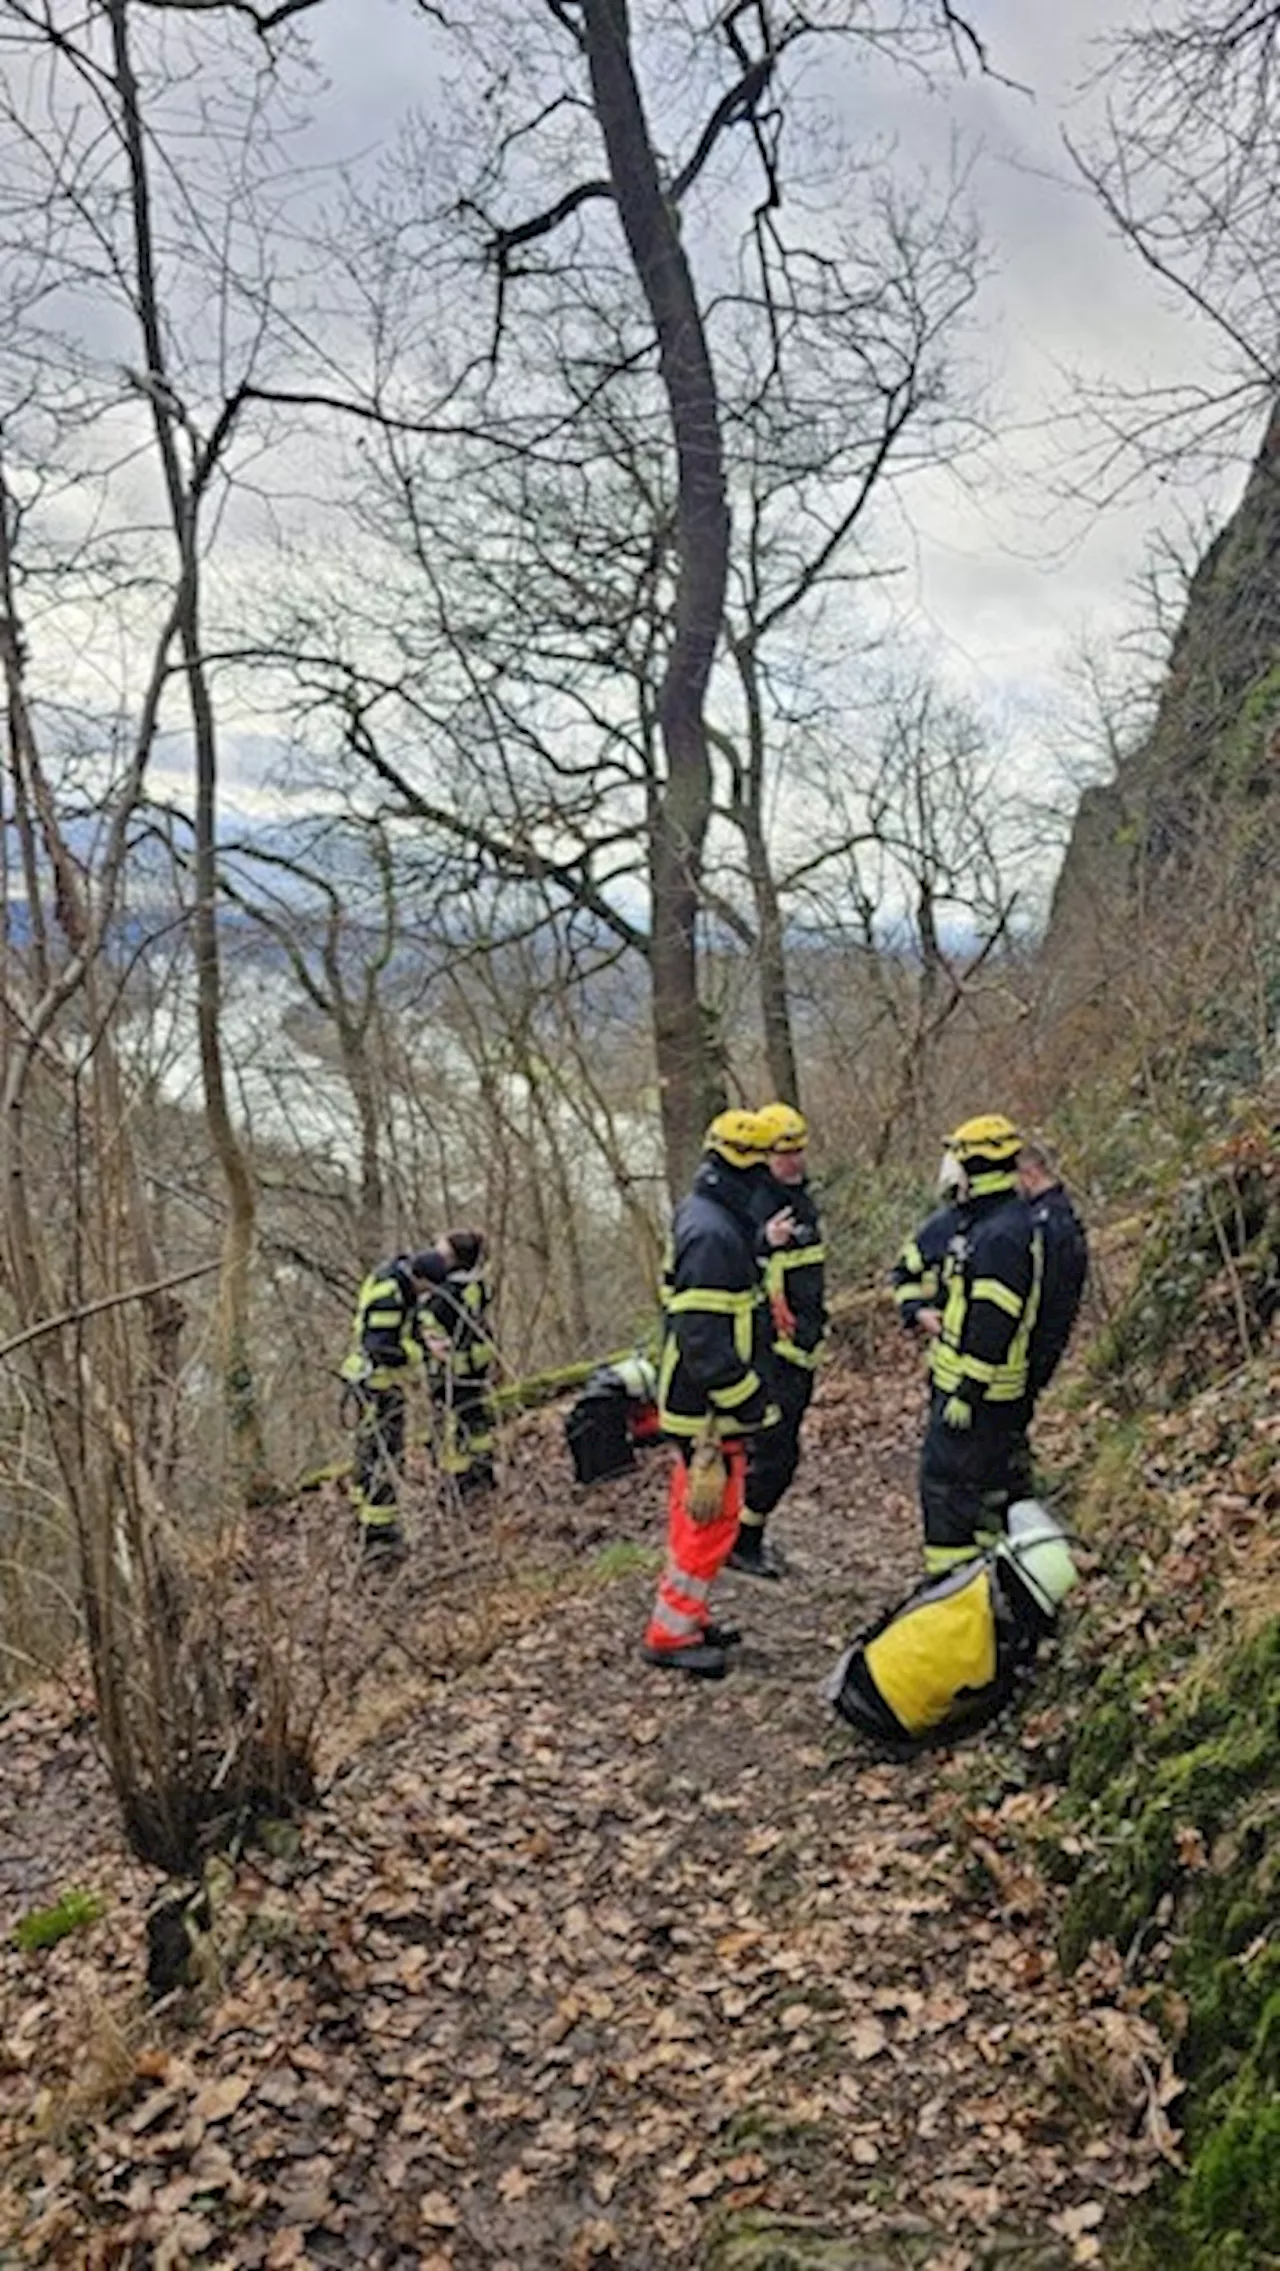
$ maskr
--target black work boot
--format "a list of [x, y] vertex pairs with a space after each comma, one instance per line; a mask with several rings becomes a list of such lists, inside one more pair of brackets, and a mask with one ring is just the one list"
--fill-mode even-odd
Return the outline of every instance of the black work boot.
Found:
[[706, 1642], [688, 1644], [675, 1648], [656, 1648], [646, 1642], [642, 1650], [645, 1660], [657, 1668], [676, 1670], [689, 1676], [707, 1679], [719, 1679], [725, 1677], [728, 1661], [725, 1649]]
[[780, 1580], [786, 1573], [784, 1563], [767, 1543], [762, 1524], [744, 1524], [740, 1527], [735, 1544], [728, 1557], [726, 1565], [729, 1569], [758, 1578], [773, 1581]]

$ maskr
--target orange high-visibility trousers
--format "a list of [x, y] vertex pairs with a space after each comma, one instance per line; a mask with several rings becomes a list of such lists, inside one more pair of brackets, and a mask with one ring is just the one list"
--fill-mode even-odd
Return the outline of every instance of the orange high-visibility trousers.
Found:
[[709, 1523], [695, 1523], [688, 1508], [688, 1470], [685, 1458], [677, 1456], [671, 1474], [668, 1507], [667, 1558], [645, 1639], [647, 1647], [670, 1651], [700, 1643], [709, 1619], [710, 1588], [732, 1549], [738, 1533], [745, 1497], [746, 1454], [743, 1442], [735, 1441], [721, 1444], [728, 1472], [719, 1513]]

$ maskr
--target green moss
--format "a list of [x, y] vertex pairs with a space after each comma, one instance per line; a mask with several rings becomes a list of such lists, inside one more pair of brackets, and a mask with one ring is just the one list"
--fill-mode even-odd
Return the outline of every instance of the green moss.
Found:
[[1120, 1776], [1133, 1753], [1134, 1721], [1132, 1706], [1125, 1702], [1104, 1698], [1085, 1720], [1074, 1748], [1071, 1767], [1070, 1783], [1073, 1793], [1086, 1799], [1099, 1796], [1109, 1782]]
[[1188, 2177], [1169, 2184], [1149, 2219], [1134, 2261], [1163, 2271], [1257, 2271], [1280, 2260], [1265, 2249], [1280, 2233], [1280, 1950], [1273, 1937], [1280, 1899], [1280, 1619], [1242, 1646], [1184, 1669], [1179, 1685], [1163, 1674], [1162, 1714], [1143, 1709], [1153, 1684], [1146, 1656], [1109, 1664], [1084, 1719], [1066, 1799], [1075, 1821], [1087, 1824], [1093, 1856], [1068, 1897], [1060, 1938], [1061, 1960], [1072, 1967], [1095, 1939], [1109, 1938], [1130, 1952], [1151, 1936], [1170, 1948], [1164, 1978], [1187, 2012], [1178, 2066], [1188, 2085], [1183, 2108]]
[[28, 1912], [13, 1928], [12, 1939], [23, 1952], [31, 1953], [51, 1947], [73, 1932], [91, 1925], [104, 1914], [105, 1902], [101, 1896], [78, 1888], [68, 1888], [52, 1908]]
[[1190, 2180], [1188, 2210], [1193, 2227], [1208, 2239], [1234, 2238], [1280, 2247], [1280, 2103], [1250, 2094], [1208, 2138], [1196, 2158]]
[[1214, 753], [1217, 772], [1223, 787], [1228, 793], [1255, 790], [1268, 785], [1266, 770], [1260, 771], [1270, 728], [1280, 708], [1280, 664], [1273, 664], [1256, 678], [1245, 693], [1232, 726], [1219, 740]]
[[1100, 1868], [1083, 1876], [1069, 1902], [1060, 1948], [1065, 1962], [1077, 1962], [1092, 1938], [1105, 1935], [1122, 1943], [1149, 1916], [1164, 1893], [1176, 1890], [1190, 1874], [1180, 1854], [1186, 1831], [1198, 1831], [1203, 1845], [1213, 1840], [1249, 1797], [1280, 1786], [1280, 1625], [1280, 1619], [1229, 1660], [1218, 1685], [1187, 1679], [1181, 1696], [1163, 1719], [1153, 1724], [1138, 1708], [1150, 1669], [1145, 1660], [1140, 1668], [1111, 1667], [1099, 1683], [1098, 1700], [1084, 1719], [1071, 1767], [1068, 1789], [1106, 1855]]

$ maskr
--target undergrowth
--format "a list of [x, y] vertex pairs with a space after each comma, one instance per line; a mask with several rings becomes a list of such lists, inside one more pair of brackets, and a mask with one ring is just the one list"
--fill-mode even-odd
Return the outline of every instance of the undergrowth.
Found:
[[1185, 2171], [1161, 2187], [1132, 2234], [1123, 2260], [1135, 2271], [1258, 2271], [1280, 2264], [1280, 1628], [1273, 1490], [1275, 1360], [1269, 1345], [1280, 1255], [1280, 1170], [1273, 1145], [1256, 1132], [1199, 1164], [1156, 1224], [1129, 1300], [1093, 1354], [1092, 1377], [1105, 1391], [1093, 1448], [1076, 1480], [1076, 1519], [1097, 1547], [1105, 1573], [1069, 1647], [1063, 1678], [1080, 1703], [1060, 1814], [1064, 1847], [1078, 1855], [1060, 1929], [1060, 1957], [1072, 1969], [1098, 1941], [1112, 1941], [1178, 2050]]

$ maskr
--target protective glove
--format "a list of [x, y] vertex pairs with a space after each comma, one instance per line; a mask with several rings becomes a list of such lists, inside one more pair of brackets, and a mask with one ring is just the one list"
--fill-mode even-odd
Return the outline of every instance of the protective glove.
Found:
[[784, 1293], [779, 1289], [770, 1294], [770, 1307], [774, 1331], [777, 1338], [781, 1340], [791, 1340], [794, 1334], [796, 1322], [795, 1314]]
[[952, 1394], [943, 1406], [942, 1415], [943, 1424], [949, 1429], [959, 1432], [966, 1431], [973, 1425], [973, 1408], [965, 1398], [957, 1394]]
[[700, 1435], [694, 1443], [689, 1462], [686, 1502], [691, 1519], [699, 1527], [716, 1520], [721, 1510], [728, 1476], [728, 1468], [720, 1445], [714, 1434], [709, 1431]]

